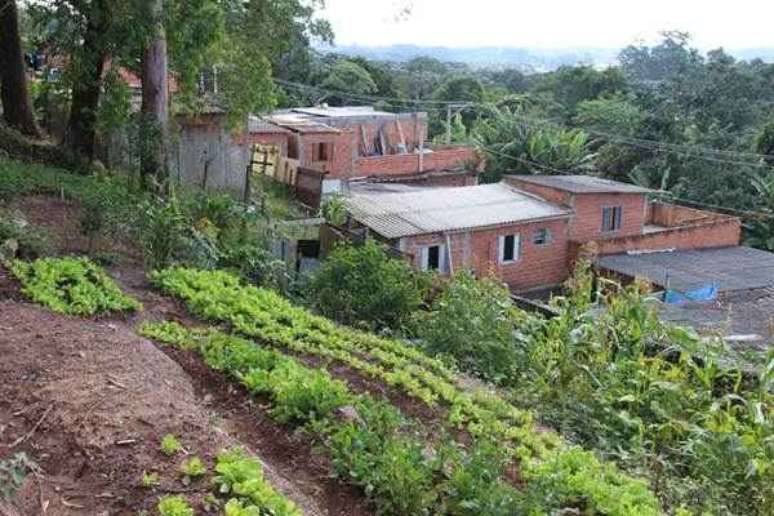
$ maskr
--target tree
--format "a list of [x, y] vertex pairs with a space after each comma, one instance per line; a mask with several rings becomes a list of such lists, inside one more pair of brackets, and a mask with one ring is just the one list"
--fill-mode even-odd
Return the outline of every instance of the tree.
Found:
[[587, 168], [593, 157], [589, 149], [589, 138], [585, 132], [578, 130], [569, 130], [553, 125], [535, 121], [529, 113], [504, 107], [491, 107], [486, 115], [480, 119], [473, 131], [473, 140], [487, 159], [487, 171], [484, 177], [485, 181], [498, 181], [503, 173], [534, 173], [581, 172]]
[[144, 52], [142, 62], [142, 86], [141, 125], [144, 143], [141, 155], [141, 173], [144, 187], [149, 189], [151, 177], [155, 175], [157, 179], [165, 180], [167, 140], [168, 136], [168, 69], [167, 46], [163, 21], [163, 0], [149, 0], [149, 14], [152, 20], [153, 27], [151, 39]]
[[517, 354], [513, 339], [517, 312], [511, 301], [508, 290], [493, 279], [477, 279], [468, 271], [457, 273], [445, 286], [442, 293], [434, 301], [428, 314], [419, 317], [416, 326], [418, 335], [429, 354], [451, 356], [460, 368], [483, 379], [497, 383], [507, 382], [516, 368]]
[[774, 167], [774, 121], [773, 121], [766, 124], [760, 131], [756, 139], [754, 151], [766, 157], [763, 158], [765, 162]]
[[351, 93], [357, 95], [365, 95], [375, 93], [378, 89], [376, 84], [368, 72], [362, 67], [354, 62], [347, 60], [343, 60], [337, 62], [332, 68], [325, 79], [320, 86], [325, 89], [333, 90], [326, 95], [325, 99], [333, 99], [339, 103], [347, 103], [348, 99], [344, 96], [338, 96], [335, 92]]
[[388, 256], [381, 244], [369, 239], [361, 245], [341, 245], [333, 251], [311, 280], [310, 293], [316, 309], [324, 315], [344, 324], [366, 326], [374, 329], [385, 328], [399, 329], [420, 306], [428, 285], [427, 278], [421, 273], [415, 271], [406, 261]]
[[25, 135], [39, 138], [40, 134], [29, 99], [21, 43], [19, 24], [19, 15], [15, 0], [0, 0], [0, 83], [0, 94], [2, 98], [3, 116], [8, 125], [15, 128]]

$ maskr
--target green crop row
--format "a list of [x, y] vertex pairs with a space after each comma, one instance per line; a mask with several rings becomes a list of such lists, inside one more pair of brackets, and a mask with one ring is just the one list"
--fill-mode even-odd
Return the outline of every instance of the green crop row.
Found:
[[[304, 428], [318, 439], [330, 458], [335, 475], [361, 487], [374, 502], [380, 514], [510, 514], [522, 512], [524, 497], [501, 479], [505, 461], [493, 444], [477, 446], [469, 455], [450, 439], [439, 439], [436, 444], [428, 442], [413, 422], [407, 419], [395, 408], [369, 396], [354, 394], [346, 383], [332, 378], [326, 370], [305, 367], [298, 360], [244, 339], [213, 330], [189, 330], [175, 323], [145, 324], [139, 331], [149, 338], [184, 349], [197, 350], [209, 367], [238, 381], [251, 393], [268, 397], [271, 404], [270, 415], [281, 422]], [[227, 478], [227, 474], [235, 475], [233, 467], [216, 467], [221, 476], [215, 479], [233, 493], [245, 491], [233, 478]], [[238, 463], [238, 469], [255, 467], [250, 464]]]
[[231, 497], [225, 508], [225, 515], [230, 516], [261, 514], [270, 514], [276, 516], [301, 516], [302, 512], [297, 508], [295, 504], [276, 491], [264, 477], [262, 464], [258, 459], [245, 455], [244, 451], [239, 448], [234, 448], [218, 455], [215, 470], [217, 474], [214, 479], [220, 493]]
[[554, 505], [561, 507], [563, 503], [577, 503], [603, 514], [654, 514], [658, 512], [658, 503], [644, 482], [626, 476], [610, 464], [603, 463], [593, 453], [566, 444], [556, 433], [538, 430], [530, 413], [519, 409], [496, 395], [485, 391], [469, 392], [457, 387], [454, 374], [437, 361], [398, 340], [382, 338], [340, 326], [293, 305], [274, 292], [241, 284], [237, 278], [219, 271], [209, 272], [174, 268], [154, 273], [152, 279], [160, 288], [184, 300], [193, 313], [207, 320], [227, 323], [240, 333], [298, 353], [320, 356], [340, 361], [363, 374], [377, 378], [432, 406], [440, 402], [448, 408], [450, 423], [466, 430], [478, 441], [493, 441], [503, 444], [519, 462], [522, 477], [538, 490], [547, 489], [557, 497]]
[[116, 283], [98, 266], [86, 258], [65, 257], [39, 259], [33, 262], [14, 261], [11, 266], [11, 272], [22, 284], [22, 292], [32, 300], [47, 307], [56, 312], [71, 315], [93, 315], [107, 312], [134, 311], [143, 308], [139, 302], [123, 293]]

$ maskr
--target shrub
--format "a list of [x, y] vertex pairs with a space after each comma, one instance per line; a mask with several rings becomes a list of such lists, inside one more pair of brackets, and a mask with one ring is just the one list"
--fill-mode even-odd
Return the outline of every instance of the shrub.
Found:
[[171, 456], [175, 454], [182, 449], [182, 444], [175, 436], [171, 434], [166, 434], [162, 439], [160, 443], [160, 449], [166, 456]]
[[324, 315], [344, 324], [353, 325], [364, 325], [374, 328], [386, 327], [396, 329], [408, 320], [409, 316], [420, 307], [429, 284], [426, 276], [417, 272], [405, 261], [389, 257], [381, 245], [369, 239], [362, 245], [342, 245], [336, 248], [313, 277], [310, 284], [310, 292], [315, 308]]
[[516, 317], [516, 310], [513, 306], [507, 289], [492, 279], [477, 280], [467, 271], [456, 274], [445, 286], [442, 293], [434, 301], [429, 313], [420, 315], [415, 326], [417, 335], [422, 339], [425, 349], [432, 355], [450, 355], [461, 369], [487, 380], [500, 383], [508, 379], [514, 371], [518, 357], [513, 341]]
[[34, 227], [29, 224], [21, 212], [0, 210], [0, 262], [19, 257], [25, 259], [35, 259], [51, 253], [51, 247], [49, 233], [41, 228]]
[[141, 309], [142, 305], [132, 298], [124, 294], [111, 278], [98, 266], [86, 258], [77, 258], [68, 257], [55, 259], [51, 258], [39, 259], [31, 263], [19, 261], [12, 262], [11, 271], [22, 284], [22, 292], [34, 301], [47, 307], [56, 312], [72, 315], [91, 315], [116, 311], [132, 311]]
[[194, 511], [190, 506], [185, 498], [181, 495], [169, 495], [160, 499], [157, 508], [160, 516], [194, 516]]

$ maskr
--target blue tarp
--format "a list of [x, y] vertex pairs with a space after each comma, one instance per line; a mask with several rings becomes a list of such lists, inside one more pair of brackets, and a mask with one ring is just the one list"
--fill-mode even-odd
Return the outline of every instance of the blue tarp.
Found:
[[717, 285], [708, 285], [697, 289], [685, 292], [680, 292], [673, 290], [668, 290], [665, 295], [665, 303], [670, 304], [680, 304], [692, 302], [708, 302], [717, 299], [719, 290]]

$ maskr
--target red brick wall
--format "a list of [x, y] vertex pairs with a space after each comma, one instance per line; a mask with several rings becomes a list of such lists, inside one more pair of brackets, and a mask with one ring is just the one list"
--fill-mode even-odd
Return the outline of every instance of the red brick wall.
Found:
[[739, 219], [729, 217], [723, 220], [714, 220], [709, 222], [666, 229], [662, 231], [635, 236], [598, 240], [591, 242], [575, 242], [571, 253], [574, 257], [580, 252], [585, 252], [596, 255], [618, 254], [630, 251], [651, 251], [672, 249], [683, 250], [737, 246], [741, 238], [741, 223]]
[[475, 150], [471, 147], [457, 147], [455, 148], [445, 148], [429, 153], [425, 153], [421, 158], [419, 154], [392, 155], [358, 158], [355, 163], [354, 172], [357, 177], [370, 176], [387, 177], [421, 172], [446, 170], [460, 167], [476, 159]]
[[572, 202], [572, 195], [567, 192], [553, 188], [524, 181], [517, 175], [504, 176], [505, 181], [520, 190], [531, 193], [545, 200], [553, 203], [567, 206], [571, 206]]
[[256, 144], [276, 146], [280, 148], [280, 156], [287, 156], [288, 143], [290, 135], [282, 133], [251, 133], [244, 135], [238, 135], [234, 137], [234, 142], [239, 145], [243, 144], [252, 145]]
[[[353, 161], [352, 150], [352, 133], [347, 131], [339, 133], [310, 133], [299, 135], [298, 140], [298, 149], [301, 166], [321, 172], [329, 174], [328, 178], [345, 178], [351, 175]], [[332, 145], [332, 153], [327, 161], [316, 161], [316, 146], [321, 143], [326, 143]]]
[[[361, 126], [365, 133], [365, 137], [369, 147], [373, 151], [375, 141], [379, 140], [379, 129], [381, 128], [389, 152], [396, 153], [398, 145], [401, 141], [400, 133], [394, 120], [376, 118], [372, 119], [353, 120], [339, 119], [326, 120], [326, 123], [340, 129], [352, 131], [356, 149], [360, 150], [362, 137]], [[415, 118], [410, 115], [403, 115], [399, 117], [401, 128], [405, 142], [409, 151], [411, 151], [427, 140], [428, 129], [427, 118], [422, 116]]]
[[[635, 194], [607, 193], [605, 194], [580, 194], [573, 197], [571, 206], [574, 210], [575, 214], [570, 225], [570, 236], [572, 240], [587, 241], [603, 238], [611, 238], [642, 234], [647, 208], [647, 200], [644, 194]], [[614, 232], [602, 232], [603, 207], [622, 206], [622, 228]]]
[[[561, 283], [568, 275], [568, 250], [567, 219], [525, 223], [483, 230], [451, 234], [452, 264], [453, 270], [470, 269], [479, 277], [494, 275], [513, 289], [522, 290]], [[420, 247], [428, 245], [445, 244], [447, 239], [441, 234], [432, 234], [403, 238], [400, 245], [402, 251], [413, 256], [415, 265], [419, 266]], [[521, 234], [521, 255], [518, 261], [508, 264], [499, 264], [499, 237], [515, 233]], [[533, 244], [533, 233], [540, 228], [548, 228], [552, 235], [551, 243], [544, 246]]]

